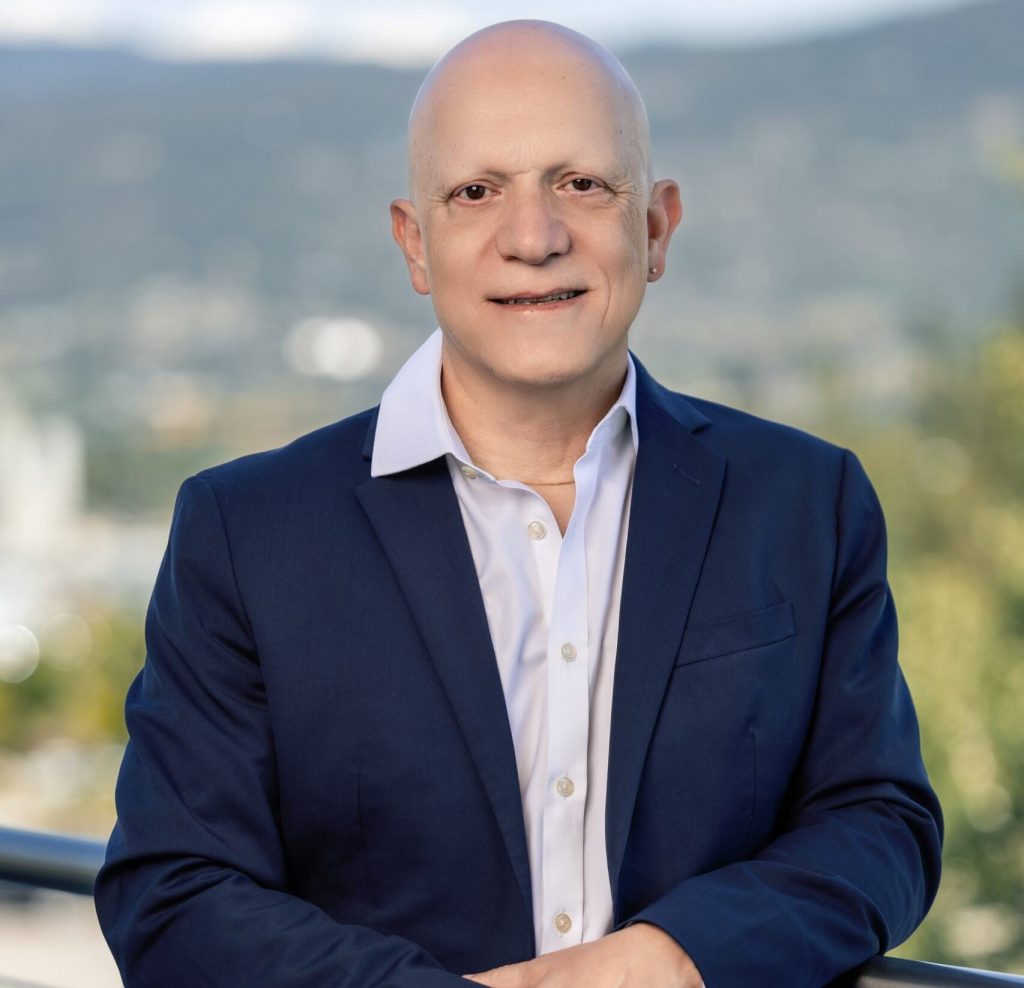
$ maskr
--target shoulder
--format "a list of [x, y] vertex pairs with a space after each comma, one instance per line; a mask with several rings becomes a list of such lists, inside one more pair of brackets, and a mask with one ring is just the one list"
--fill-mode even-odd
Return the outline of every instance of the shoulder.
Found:
[[673, 422], [691, 432], [698, 442], [732, 462], [774, 462], [781, 465], [814, 467], [829, 469], [840, 467], [848, 451], [827, 440], [795, 427], [767, 419], [743, 410], [693, 396], [673, 391], [654, 380], [645, 369], [639, 372], [637, 398], [642, 444], [644, 419], [654, 430]]
[[701, 441], [720, 449], [727, 454], [743, 454], [757, 458], [783, 458], [787, 463], [804, 462], [822, 465], [839, 465], [847, 451], [833, 442], [791, 425], [768, 419], [746, 411], [702, 399], [687, 397], [688, 401], [707, 419], [708, 424], [698, 437]]
[[367, 439], [375, 422], [377, 409], [373, 408], [310, 432], [279, 448], [254, 453], [202, 470], [184, 483], [183, 490], [202, 486], [210, 490], [223, 510], [230, 507], [233, 511], [246, 506], [257, 511], [299, 501], [319, 500], [351, 489], [369, 477], [370, 460], [365, 452], [368, 448]]
[[795, 427], [770, 420], [736, 408], [669, 390], [644, 372], [638, 380], [637, 407], [641, 453], [647, 439], [656, 450], [661, 432], [681, 429], [724, 464], [726, 498], [748, 510], [757, 505], [774, 511], [786, 505], [793, 514], [833, 519], [851, 499], [877, 511], [876, 496], [859, 460], [851, 451], [825, 439]]

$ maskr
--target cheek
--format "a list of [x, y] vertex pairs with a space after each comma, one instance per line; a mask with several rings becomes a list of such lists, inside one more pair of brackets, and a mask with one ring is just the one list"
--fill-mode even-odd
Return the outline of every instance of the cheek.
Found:
[[467, 281], [466, 266], [458, 264], [447, 251], [441, 253], [428, 253], [426, 259], [427, 275], [435, 308], [450, 308], [459, 304], [465, 294]]
[[623, 215], [621, 219], [621, 224], [608, 244], [609, 255], [614, 257], [621, 270], [638, 271], [644, 266], [646, 255], [646, 226], [640, 224], [632, 215]]
[[642, 295], [647, 280], [646, 257], [646, 239], [638, 239], [634, 230], [621, 230], [619, 236], [605, 245], [606, 270], [612, 283], [610, 287], [620, 296], [631, 298], [638, 293]]
[[429, 241], [425, 248], [425, 264], [432, 291], [435, 295], [442, 294], [444, 303], [450, 306], [464, 304], [474, 297], [472, 286], [478, 280], [475, 276], [480, 270], [478, 255], [469, 233], [451, 229]]

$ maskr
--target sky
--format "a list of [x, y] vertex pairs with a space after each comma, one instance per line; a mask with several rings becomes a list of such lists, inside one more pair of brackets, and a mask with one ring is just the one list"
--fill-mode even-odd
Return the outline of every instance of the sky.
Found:
[[631, 0], [606, 4], [596, 0], [562, 0], [553, 11], [551, 0], [528, 0], [512, 5], [491, 0], [442, 0], [432, 4], [411, 0], [76, 0], [0, 0], [0, 43], [52, 42], [91, 45], [124, 44], [161, 57], [194, 59], [278, 57], [303, 54], [411, 65], [428, 63], [462, 37], [487, 24], [513, 17], [551, 18], [590, 35], [614, 50], [647, 40], [676, 40], [696, 43], [745, 44], [830, 31], [905, 15], [945, 9], [984, 0], [679, 0]]

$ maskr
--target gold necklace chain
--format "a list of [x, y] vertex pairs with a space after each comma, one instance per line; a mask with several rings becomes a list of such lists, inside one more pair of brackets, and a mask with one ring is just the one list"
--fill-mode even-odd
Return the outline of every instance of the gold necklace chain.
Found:
[[517, 478], [506, 477], [508, 478], [496, 478], [496, 480], [513, 480], [530, 487], [545, 486], [565, 486], [575, 484], [574, 478], [568, 480], [552, 482], [533, 482], [520, 480]]

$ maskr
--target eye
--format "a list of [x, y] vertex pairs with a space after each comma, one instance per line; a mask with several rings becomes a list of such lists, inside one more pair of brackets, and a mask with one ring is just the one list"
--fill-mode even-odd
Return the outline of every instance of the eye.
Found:
[[587, 192], [597, 188], [598, 184], [594, 179], [581, 177], [572, 180], [570, 184], [574, 191], [583, 192]]
[[459, 189], [455, 194], [456, 197], [471, 201], [479, 201], [485, 198], [489, 191], [485, 186], [478, 184], [472, 184]]

